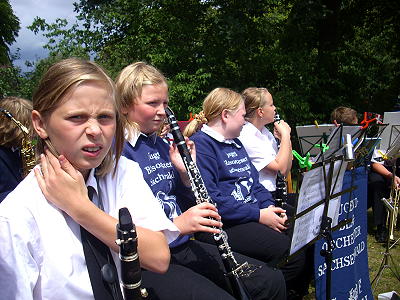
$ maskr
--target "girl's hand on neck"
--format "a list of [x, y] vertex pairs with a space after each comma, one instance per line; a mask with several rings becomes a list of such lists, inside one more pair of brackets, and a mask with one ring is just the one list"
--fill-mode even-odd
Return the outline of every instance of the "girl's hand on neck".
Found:
[[82, 174], [72, 166], [66, 158], [62, 154], [57, 158], [46, 148], [45, 154], [41, 154], [41, 173], [38, 168], [34, 169], [35, 175], [40, 188], [46, 199], [60, 209], [69, 215], [74, 219], [78, 217], [81, 210], [85, 209], [85, 205], [92, 205], [92, 203], [89, 199], [87, 193], [87, 189], [85, 184], [85, 180]]

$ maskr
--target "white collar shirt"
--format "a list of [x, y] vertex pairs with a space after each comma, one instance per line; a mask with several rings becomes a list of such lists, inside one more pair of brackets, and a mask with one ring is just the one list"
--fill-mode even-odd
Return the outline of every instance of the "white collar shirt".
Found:
[[234, 144], [237, 148], [241, 148], [241, 146], [240, 145], [236, 143], [234, 139], [227, 139], [221, 134], [209, 126], [205, 124], [204, 124], [201, 129], [201, 131], [202, 131], [217, 141], [223, 143], [230, 144]]
[[[2, 299], [32, 299], [36, 300], [47, 299], [67, 300], [68, 299], [93, 300], [93, 294], [81, 242], [80, 227], [72, 218], [46, 200], [40, 189], [32, 171], [0, 205], [0, 288]], [[86, 185], [93, 186], [96, 192], [93, 198], [94, 203], [99, 204], [99, 193], [103, 203], [104, 211], [113, 217], [118, 218], [119, 207], [127, 207], [131, 213], [133, 221], [136, 225], [156, 231], [162, 231], [169, 242], [178, 237], [179, 230], [166, 216], [143, 178], [142, 172], [137, 164], [121, 156], [115, 177], [111, 173], [96, 180], [92, 169]], [[112, 253], [117, 266], [119, 265], [117, 253]]]
[[263, 127], [261, 132], [251, 122], [246, 122], [240, 134], [239, 138], [246, 150], [254, 166], [259, 172], [259, 181], [264, 187], [270, 191], [276, 191], [276, 180], [277, 172], [264, 168], [267, 166], [275, 159], [278, 151], [276, 140], [272, 134], [267, 128]]
[[156, 143], [157, 139], [157, 134], [155, 133], [153, 133], [149, 135], [147, 135], [143, 133], [138, 130], [133, 129], [130, 133], [126, 130], [125, 133], [125, 138], [134, 148], [140, 136], [150, 137], [153, 138], [154, 145]]

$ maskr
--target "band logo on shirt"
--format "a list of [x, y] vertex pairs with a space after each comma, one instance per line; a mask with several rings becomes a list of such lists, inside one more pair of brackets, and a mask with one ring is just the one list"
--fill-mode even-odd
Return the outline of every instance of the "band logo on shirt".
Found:
[[163, 180], [170, 180], [174, 178], [175, 178], [174, 172], [171, 169], [169, 172], [162, 174], [164, 173], [159, 173], [154, 177], [151, 179], [150, 180], [150, 186], [154, 186], [155, 185]]
[[176, 203], [176, 197], [173, 195], [169, 195], [163, 192], [164, 191], [160, 191], [156, 193], [156, 198], [160, 204], [168, 218], [171, 220], [176, 217], [181, 213], [179, 208]]
[[239, 173], [247, 171], [251, 170], [249, 169], [251, 168], [249, 162], [248, 164], [248, 159], [249, 158], [245, 157], [238, 159], [230, 159], [238, 156], [238, 154], [234, 151], [226, 153], [228, 159], [226, 159], [225, 158], [224, 163], [226, 166], [239, 165], [244, 165], [242, 164], [246, 163], [245, 165], [237, 168], [233, 167], [229, 169], [230, 174], [235, 173]]
[[240, 177], [235, 183], [235, 188], [231, 193], [232, 196], [238, 201], [242, 201], [246, 203], [255, 203], [257, 199], [253, 199], [253, 198], [250, 193], [250, 190], [253, 183], [253, 179], [252, 178]]
[[148, 153], [149, 160], [159, 160], [160, 158], [160, 156], [159, 152], [155, 152], [157, 153]]

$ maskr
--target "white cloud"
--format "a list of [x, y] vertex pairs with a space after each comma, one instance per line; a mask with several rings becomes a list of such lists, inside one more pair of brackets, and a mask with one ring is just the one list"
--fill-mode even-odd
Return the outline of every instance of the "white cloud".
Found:
[[15, 43], [10, 46], [11, 53], [15, 53], [17, 48], [20, 48], [20, 54], [21, 58], [14, 63], [26, 71], [24, 64], [25, 60], [35, 60], [38, 58], [43, 58], [47, 56], [47, 50], [42, 48], [48, 40], [39, 33], [36, 35], [26, 27], [31, 25], [35, 17], [39, 17], [45, 19], [47, 23], [52, 23], [58, 18], [67, 19], [70, 24], [75, 23], [75, 16], [73, 4], [74, 0], [9, 0], [15, 15], [19, 18], [21, 28]]

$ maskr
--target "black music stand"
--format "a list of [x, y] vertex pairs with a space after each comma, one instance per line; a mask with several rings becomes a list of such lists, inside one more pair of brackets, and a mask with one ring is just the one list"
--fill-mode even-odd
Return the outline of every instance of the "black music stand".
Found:
[[[348, 126], [346, 131], [342, 125], [333, 129], [324, 146], [320, 140], [320, 154], [316, 156], [316, 161], [318, 161], [304, 177], [296, 206], [296, 214], [291, 220], [294, 224], [291, 246], [289, 256], [280, 265], [284, 264], [301, 251], [322, 238], [326, 240], [327, 248], [321, 251], [321, 256], [325, 257], [325, 262], [327, 266], [326, 281], [326, 299], [331, 299], [331, 277], [332, 253], [334, 249], [334, 245], [332, 239], [332, 232], [351, 222], [352, 218], [343, 220], [337, 224], [338, 215], [329, 210], [330, 202], [336, 199], [336, 208], [340, 202], [338, 197], [355, 189], [355, 186], [342, 191], [344, 173], [347, 168], [347, 160], [343, 154], [345, 146], [344, 134], [353, 134], [357, 138], [361, 136], [362, 132], [359, 126]], [[328, 150], [326, 156], [324, 148]], [[353, 153], [351, 153], [350, 157], [354, 158]], [[302, 187], [306, 184], [306, 188]], [[335, 219], [332, 219], [332, 214]]]
[[315, 148], [314, 144], [327, 143], [328, 138], [331, 133], [335, 128], [335, 124], [322, 124], [317, 126], [315, 125], [296, 126], [296, 131], [299, 143], [300, 149], [300, 153], [303, 157], [309, 152], [311, 157], [314, 157], [319, 154], [319, 149]]
[[[339, 201], [338, 197], [348, 192], [354, 191], [355, 187], [351, 187], [345, 190], [342, 190], [343, 177], [347, 164], [342, 157], [332, 157], [327, 160], [324, 160], [320, 163], [315, 165], [309, 172], [319, 172], [323, 174], [323, 180], [320, 184], [321, 194], [318, 201], [313, 203], [305, 209], [299, 208], [299, 202], [296, 208], [297, 214], [291, 220], [294, 224], [294, 233], [292, 238], [289, 256], [278, 265], [282, 266], [301, 251], [314, 243], [318, 240], [322, 238], [326, 240], [328, 246], [326, 250], [321, 251], [321, 256], [325, 257], [325, 262], [327, 266], [326, 281], [326, 299], [331, 299], [331, 277], [332, 255], [334, 248], [332, 241], [332, 232], [351, 222], [353, 219], [345, 219], [337, 224], [337, 217], [333, 223], [332, 214], [329, 210], [330, 201], [334, 200]], [[307, 184], [307, 190], [309, 190], [306, 180], [301, 184]], [[311, 174], [309, 177], [313, 178], [315, 174]]]
[[387, 126], [387, 124], [374, 124], [374, 127], [368, 127], [363, 133], [360, 137], [359, 140], [354, 147], [354, 151], [355, 159], [352, 165], [356, 167], [361, 166], [369, 166], [374, 150], [378, 145], [381, 141], [381, 137]]
[[365, 134], [366, 131], [362, 129], [359, 125], [342, 125], [335, 127], [329, 136], [325, 144], [330, 148], [325, 152], [321, 151], [315, 158], [315, 162], [320, 162], [324, 159], [328, 159], [333, 156], [339, 156], [344, 155], [343, 150], [346, 143], [346, 135], [350, 134], [351, 138], [351, 141], [355, 143], [355, 145], [351, 147], [357, 148], [356, 147]]

